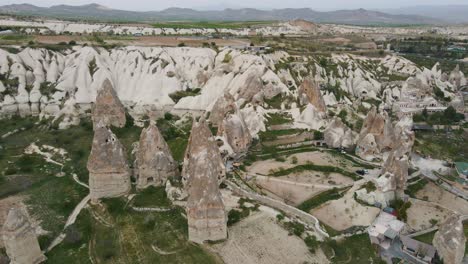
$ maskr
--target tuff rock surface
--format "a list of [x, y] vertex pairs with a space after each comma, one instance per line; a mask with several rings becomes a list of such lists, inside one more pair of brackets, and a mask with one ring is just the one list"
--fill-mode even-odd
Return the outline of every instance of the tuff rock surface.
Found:
[[439, 229], [434, 236], [433, 240], [433, 244], [437, 250], [440, 257], [441, 257], [445, 264], [461, 264], [463, 260], [465, 251], [466, 239], [464, 232], [463, 226], [462, 219], [460, 215], [450, 215], [439, 227]]
[[227, 238], [227, 216], [221, 194], [219, 188], [219, 181], [225, 177], [225, 169], [215, 142], [204, 120], [198, 122], [194, 122], [190, 141], [184, 164], [186, 166], [184, 169], [186, 181], [186, 187], [188, 195], [187, 206], [187, 213], [189, 240], [198, 243], [202, 243], [205, 241], [213, 241], [222, 240]]
[[237, 108], [234, 97], [229, 93], [225, 92], [223, 96], [219, 97], [216, 101], [211, 111], [209, 118], [210, 123], [215, 127], [219, 126], [224, 119], [227, 114], [229, 113], [233, 113], [235, 112]]
[[126, 121], [125, 109], [118, 97], [109, 79], [106, 79], [103, 83], [101, 89], [97, 91], [96, 101], [94, 106], [92, 115], [94, 124], [103, 123], [107, 126], [122, 127], [125, 125]]
[[184, 157], [182, 172], [182, 181], [187, 190], [188, 183], [195, 172], [191, 168], [196, 165], [191, 164], [196, 161], [195, 158], [201, 154], [199, 153], [205, 153], [210, 162], [208, 163], [210, 167], [217, 171], [217, 175], [218, 183], [221, 183], [225, 177], [225, 166], [215, 139], [212, 134], [205, 120], [202, 116], [198, 122], [194, 121], [192, 125], [191, 133], [188, 142], [187, 148]]
[[460, 68], [458, 64], [453, 71], [452, 71], [448, 77], [448, 81], [457, 89], [463, 86], [467, 85], [467, 81], [465, 77], [463, 72], [460, 71]]
[[395, 136], [393, 126], [391, 121], [389, 117], [385, 112], [381, 114], [377, 112], [377, 109], [374, 105], [367, 115], [364, 121], [357, 143], [356, 154], [362, 158], [367, 160], [371, 160], [379, 156], [382, 152], [391, 150], [394, 146]]
[[305, 78], [301, 85], [299, 89], [300, 98], [303, 105], [305, 105], [309, 103], [313, 105], [317, 111], [322, 112], [326, 112], [326, 105], [324, 100], [320, 91], [320, 88], [316, 81], [309, 77]]
[[328, 147], [333, 148], [352, 148], [355, 144], [357, 137], [356, 133], [354, 132], [342, 122], [340, 118], [335, 117], [324, 132], [324, 139]]
[[173, 158], [168, 146], [156, 125], [150, 124], [147, 128], [143, 129], [141, 133], [138, 149], [136, 155], [137, 188], [141, 189], [151, 185], [156, 186], [163, 186], [168, 178], [175, 177], [178, 173], [178, 168], [177, 164]]
[[116, 197], [126, 195], [130, 190], [130, 171], [124, 147], [110, 129], [107, 128], [103, 123], [99, 123], [95, 129], [91, 152], [88, 159], [87, 168], [89, 172], [89, 185], [91, 197], [92, 200], [108, 197]]
[[249, 130], [245, 122], [241, 113], [237, 109], [235, 113], [228, 113], [222, 122], [218, 130], [218, 136], [222, 136], [225, 140], [230, 146], [234, 153], [239, 153], [246, 152], [251, 144], [252, 140]]
[[11, 208], [3, 227], [3, 239], [7, 254], [12, 264], [35, 264], [40, 263], [46, 260], [46, 258], [41, 251], [37, 237], [31, 224], [27, 213], [24, 208]]

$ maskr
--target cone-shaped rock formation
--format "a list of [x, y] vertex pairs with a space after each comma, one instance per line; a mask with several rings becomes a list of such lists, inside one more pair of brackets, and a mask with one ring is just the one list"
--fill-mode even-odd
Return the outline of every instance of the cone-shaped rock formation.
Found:
[[209, 129], [204, 120], [193, 124], [192, 132], [185, 160], [184, 176], [188, 195], [187, 208], [187, 215], [189, 231], [189, 240], [198, 243], [202, 243], [205, 241], [215, 241], [227, 238], [227, 218], [223, 201], [219, 188], [219, 183], [221, 179], [225, 177], [225, 169], [216, 143]]
[[87, 166], [89, 173], [89, 183], [91, 199], [95, 200], [106, 197], [117, 197], [127, 194], [130, 190], [130, 172], [125, 150], [123, 146], [112, 132], [112, 131], [101, 123], [96, 126], [92, 145], [92, 149], [88, 161]]
[[156, 125], [150, 124], [148, 128], [143, 129], [141, 133], [138, 150], [136, 155], [137, 171], [137, 188], [141, 189], [151, 185], [156, 186], [163, 186], [168, 178], [176, 176], [178, 171], [177, 163], [174, 160], [167, 144]]
[[12, 208], [9, 212], [3, 228], [3, 238], [7, 254], [12, 264], [35, 264], [40, 263], [46, 260], [46, 258], [41, 251], [38, 240], [27, 214], [23, 208]]
[[103, 82], [102, 89], [98, 90], [95, 104], [93, 108], [93, 122], [95, 125], [103, 122], [107, 126], [122, 127], [125, 125], [126, 121], [125, 109], [118, 97], [110, 81], [107, 79]]

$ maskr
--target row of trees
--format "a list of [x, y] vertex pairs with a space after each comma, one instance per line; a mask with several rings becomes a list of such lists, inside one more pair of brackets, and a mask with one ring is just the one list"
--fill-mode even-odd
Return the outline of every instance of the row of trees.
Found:
[[428, 112], [426, 108], [423, 110], [421, 114], [417, 114], [413, 116], [414, 123], [415, 122], [425, 122], [432, 125], [449, 125], [460, 122], [461, 121], [465, 119], [464, 115], [460, 113], [457, 113], [453, 106], [449, 106], [447, 109], [442, 112], [438, 112], [430, 114]]

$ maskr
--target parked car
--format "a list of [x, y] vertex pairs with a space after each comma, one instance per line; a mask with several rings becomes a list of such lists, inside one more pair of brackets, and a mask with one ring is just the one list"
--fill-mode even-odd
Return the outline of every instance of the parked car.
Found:
[[365, 170], [356, 170], [356, 173], [359, 175], [364, 176], [366, 174]]

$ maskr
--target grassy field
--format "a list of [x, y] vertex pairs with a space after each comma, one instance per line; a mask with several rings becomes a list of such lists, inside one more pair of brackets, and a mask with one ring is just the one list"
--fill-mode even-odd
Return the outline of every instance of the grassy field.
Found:
[[290, 123], [292, 122], [292, 118], [289, 116], [284, 114], [276, 113], [270, 113], [267, 117], [267, 126], [276, 125], [280, 125]]
[[[39, 237], [41, 248], [46, 248], [55, 237], [61, 232], [68, 217], [79, 202], [88, 194], [89, 190], [73, 181], [71, 174], [76, 173], [83, 182], [88, 182], [88, 174], [86, 164], [91, 147], [93, 132], [90, 119], [83, 119], [79, 126], [64, 130], [58, 130], [53, 126], [34, 118], [18, 118], [1, 120], [0, 135], [16, 130], [18, 131], [0, 141], [0, 198], [18, 194], [23, 196], [31, 214], [48, 233]], [[104, 206], [91, 206], [80, 213], [75, 224], [67, 228], [65, 241], [47, 254], [49, 263], [217, 263], [217, 259], [201, 247], [187, 241], [187, 223], [182, 214], [184, 210], [178, 207], [173, 207], [167, 198], [163, 187], [157, 188], [151, 187], [135, 195], [133, 205], [141, 207], [162, 207], [173, 208], [168, 212], [137, 212], [132, 210], [124, 199], [109, 199], [103, 201]], [[47, 162], [39, 155], [23, 155], [24, 149], [33, 142], [39, 146], [46, 145], [65, 149], [68, 153], [63, 167]], [[140, 138], [141, 128], [129, 125], [123, 128], [113, 130], [128, 152], [130, 158], [131, 145]], [[160, 123], [160, 129], [164, 135], [169, 137], [170, 130], [165, 130], [164, 123]], [[66, 172], [63, 177], [55, 176], [60, 172]], [[181, 133], [186, 140], [188, 134]], [[172, 125], [174, 120], [167, 121]]]
[[371, 263], [378, 264], [385, 263], [376, 253], [376, 252], [371, 244], [367, 233], [360, 235], [355, 235], [346, 238], [338, 242], [334, 240], [329, 240], [321, 244], [322, 249], [328, 257], [335, 256], [331, 259], [331, 263]]
[[409, 181], [408, 185], [407, 189], [406, 187], [405, 193], [409, 195], [409, 196], [414, 198], [416, 194], [419, 190], [423, 189], [425, 185], [429, 182], [428, 180], [423, 178], [424, 179], [420, 179], [417, 183], [411, 184]]
[[349, 189], [350, 188], [345, 188], [341, 189], [333, 188], [333, 189], [325, 191], [315, 196], [310, 199], [305, 201], [298, 206], [296, 207], [299, 209], [308, 213], [312, 209], [317, 207], [326, 202], [331, 200], [335, 200], [341, 198], [345, 192], [345, 191]]
[[[217, 263], [217, 259], [199, 246], [187, 241], [187, 225], [186, 220], [182, 215], [183, 209], [175, 207], [172, 211], [159, 213], [149, 212], [136, 212], [127, 207], [124, 199], [105, 199], [102, 207], [96, 206], [91, 207], [80, 214], [76, 223], [69, 228], [65, 242], [47, 254], [48, 263], [90, 263], [90, 258], [95, 263]], [[170, 203], [166, 198], [156, 194], [152, 197], [153, 203], [148, 206], [156, 206], [160, 204]]]
[[418, 236], [412, 238], [414, 239], [427, 244], [432, 245], [432, 243], [434, 236], [437, 231], [433, 231], [428, 233]]
[[455, 131], [448, 134], [439, 130], [434, 132], [416, 132], [416, 140], [414, 146], [414, 150], [420, 153], [425, 156], [430, 156], [436, 159], [458, 161], [468, 161], [468, 148], [466, 144], [468, 141], [468, 132], [463, 132]]
[[153, 27], [158, 28], [164, 28], [187, 29], [199, 29], [203, 28], [214, 29], [235, 29], [248, 28], [256, 26], [267, 25], [275, 23], [274, 21], [189, 21], [185, 22], [163, 22], [152, 24]]
[[269, 176], [283, 176], [288, 175], [294, 173], [305, 171], [318, 171], [328, 173], [338, 173], [353, 179], [354, 180], [359, 180], [360, 178], [358, 175], [353, 172], [350, 172], [338, 167], [331, 166], [317, 165], [311, 163], [300, 165], [287, 169], [281, 169], [272, 173], [269, 174]]

